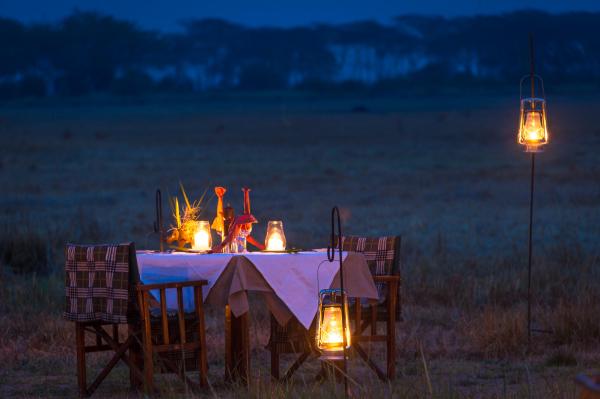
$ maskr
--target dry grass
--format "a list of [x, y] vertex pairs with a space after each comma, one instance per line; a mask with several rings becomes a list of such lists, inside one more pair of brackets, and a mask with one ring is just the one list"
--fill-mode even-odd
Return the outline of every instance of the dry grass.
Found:
[[[194, 198], [209, 184], [228, 186], [227, 202], [242, 207], [241, 185], [252, 186], [253, 212], [262, 223], [254, 230], [260, 239], [268, 219], [283, 219], [289, 244], [302, 247], [322, 247], [327, 235], [329, 208], [335, 203], [342, 207], [346, 232], [364, 234], [403, 234], [404, 319], [398, 332], [398, 378], [391, 384], [378, 383], [358, 359], [352, 359], [351, 374], [361, 387], [354, 387], [357, 397], [472, 398], [575, 398], [574, 374], [598, 367], [600, 334], [599, 201], [598, 181], [600, 170], [594, 154], [600, 145], [600, 135], [591, 116], [600, 111], [600, 100], [592, 98], [578, 104], [559, 98], [552, 105], [553, 144], [538, 159], [534, 279], [536, 325], [553, 333], [534, 337], [534, 345], [526, 351], [524, 326], [526, 293], [527, 159], [514, 145], [514, 98], [438, 98], [423, 100], [379, 98], [323, 98], [286, 95], [238, 99], [220, 95], [173, 104], [162, 98], [116, 104], [99, 100], [57, 104], [13, 104], [0, 108], [0, 188], [0, 362], [0, 397], [75, 396], [73, 327], [61, 319], [63, 295], [62, 267], [64, 242], [135, 241], [139, 249], [156, 246], [152, 230], [154, 189], [176, 192], [179, 179]], [[313, 383], [317, 362], [310, 362], [290, 385], [271, 384], [268, 377], [267, 316], [257, 302], [252, 313], [253, 380], [250, 389], [222, 384], [222, 316], [219, 309], [209, 310], [208, 333], [211, 388], [202, 397], [306, 398], [342, 397], [338, 385]], [[100, 390], [98, 397], [127, 397], [126, 371], [122, 366]], [[179, 397], [184, 391], [172, 379], [164, 379], [165, 396]], [[348, 113], [356, 104], [365, 104], [373, 113]]]

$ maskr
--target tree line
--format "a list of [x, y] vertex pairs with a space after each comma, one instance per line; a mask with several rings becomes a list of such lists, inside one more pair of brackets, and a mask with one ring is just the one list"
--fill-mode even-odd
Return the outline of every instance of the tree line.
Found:
[[473, 84], [513, 82], [529, 70], [528, 32], [535, 33], [537, 68], [539, 73], [559, 84], [598, 84], [600, 80], [600, 13], [578, 13], [550, 14], [538, 11], [521, 11], [499, 15], [449, 18], [411, 15], [397, 17], [387, 24], [369, 21], [333, 25], [321, 24], [286, 28], [276, 27], [249, 27], [217, 19], [192, 20], [183, 23], [181, 32], [169, 33], [143, 29], [131, 22], [92, 12], [76, 12], [54, 24], [24, 24], [13, 19], [0, 18], [0, 98], [61, 95], [72, 96], [103, 92], [127, 95], [148, 92], [186, 92], [221, 89], [261, 90], [267, 89], [359, 87], [389, 87], [413, 85]]

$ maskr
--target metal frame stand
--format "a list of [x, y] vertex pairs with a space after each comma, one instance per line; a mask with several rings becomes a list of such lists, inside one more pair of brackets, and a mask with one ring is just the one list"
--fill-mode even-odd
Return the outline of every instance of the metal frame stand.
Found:
[[[344, 279], [342, 255], [342, 233], [339, 210], [337, 206], [332, 208], [331, 217], [331, 229], [330, 246], [328, 247], [327, 254], [329, 262], [333, 262], [335, 259], [336, 244], [337, 245], [339, 262], [340, 283], [342, 306], [342, 335], [343, 349], [342, 370], [344, 385], [344, 397], [347, 398], [349, 393], [348, 391], [347, 366], [347, 348], [346, 331], [349, 327], [348, 322], [348, 316], [344, 305], [346, 302], [346, 295], [344, 289]], [[337, 238], [336, 235], [336, 221], [337, 223]]]
[[535, 152], [531, 152], [531, 172], [530, 195], [529, 222], [528, 256], [528, 278], [527, 301], [528, 302], [527, 313], [528, 344], [531, 344], [531, 334], [532, 330], [531, 325], [531, 313], [532, 291], [531, 281], [532, 279], [532, 257], [533, 217], [534, 188], [535, 168]]

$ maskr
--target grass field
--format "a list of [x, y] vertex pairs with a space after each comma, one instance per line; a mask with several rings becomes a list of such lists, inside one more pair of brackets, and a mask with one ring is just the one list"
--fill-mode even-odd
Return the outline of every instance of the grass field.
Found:
[[[529, 158], [515, 143], [518, 103], [514, 96], [457, 93], [427, 97], [322, 96], [306, 93], [226, 93], [183, 98], [158, 97], [125, 99], [98, 98], [28, 101], [0, 105], [0, 282], [0, 396], [75, 396], [73, 327], [60, 319], [63, 302], [62, 251], [66, 242], [135, 241], [139, 249], [158, 246], [152, 231], [155, 188], [175, 194], [180, 179], [194, 198], [215, 185], [228, 187], [226, 198], [238, 211], [242, 206], [241, 186], [250, 186], [253, 212], [259, 220], [254, 236], [262, 240], [267, 220], [283, 219], [289, 245], [305, 248], [326, 246], [330, 207], [340, 205], [345, 233], [352, 234], [402, 234], [404, 317], [398, 332], [399, 377], [390, 385], [378, 383], [356, 359], [351, 366], [351, 374], [363, 387], [355, 390], [360, 397], [576, 397], [573, 375], [600, 367], [600, 267], [600, 170], [597, 153], [600, 149], [600, 128], [595, 121], [600, 109], [600, 97], [570, 98], [564, 95], [549, 98], [551, 144], [537, 159], [534, 259], [535, 324], [553, 333], [535, 337], [531, 350], [526, 350], [525, 316], [529, 173]], [[252, 397], [328, 397], [342, 394], [332, 384], [313, 384], [311, 375], [318, 363], [313, 361], [289, 387], [268, 383], [267, 319], [257, 298], [252, 315], [253, 365], [257, 373], [250, 390]], [[222, 385], [221, 314], [215, 308], [209, 318], [211, 381], [215, 387], [205, 395], [215, 397], [245, 396], [245, 389]], [[127, 394], [124, 368], [100, 388], [98, 396], [123, 396]], [[212, 220], [215, 202], [210, 204], [205, 218]]]

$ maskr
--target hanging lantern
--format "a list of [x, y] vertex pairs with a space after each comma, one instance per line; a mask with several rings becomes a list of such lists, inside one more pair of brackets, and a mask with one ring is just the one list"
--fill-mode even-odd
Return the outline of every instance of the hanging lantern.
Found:
[[319, 292], [319, 312], [316, 339], [317, 348], [322, 351], [321, 359], [326, 360], [340, 360], [344, 358], [344, 332], [346, 337], [346, 350], [351, 346], [351, 335], [348, 320], [346, 320], [344, 329], [343, 311], [347, 318], [349, 314], [347, 296], [342, 294], [343, 291], [339, 289], [326, 289]]
[[535, 75], [534, 77], [528, 76], [521, 79], [521, 94], [522, 92], [522, 84], [527, 78], [532, 79], [537, 79], [541, 82], [542, 92], [542, 98], [537, 98], [533, 96], [526, 98], [521, 97], [520, 102], [520, 120], [518, 140], [519, 144], [524, 145], [526, 152], [541, 152], [542, 146], [548, 143], [548, 132], [546, 118], [546, 103], [543, 86], [543, 81], [540, 76]]
[[285, 251], [286, 247], [286, 240], [284, 232], [283, 227], [282, 221], [269, 221], [268, 223], [267, 232], [265, 240], [265, 246], [267, 251]]
[[209, 221], [198, 221], [196, 227], [194, 234], [192, 249], [196, 250], [205, 251], [211, 250], [212, 244], [211, 227]]

